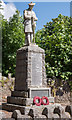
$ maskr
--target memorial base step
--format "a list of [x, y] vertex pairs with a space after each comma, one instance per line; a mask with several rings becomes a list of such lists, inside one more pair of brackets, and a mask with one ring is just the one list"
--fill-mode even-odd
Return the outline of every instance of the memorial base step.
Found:
[[[24, 110], [27, 106], [30, 110], [31, 106], [36, 106], [36, 105], [33, 105], [33, 98], [22, 98], [22, 97], [7, 97], [7, 103], [4, 103], [2, 104], [2, 108], [3, 110], [6, 110], [10, 112], [12, 112], [17, 109], [17, 110], [20, 110], [21, 111], [21, 113], [24, 113]], [[50, 97], [48, 98], [49, 99], [49, 103], [54, 103], [54, 97]], [[42, 105], [40, 107], [43, 107], [44, 106], [45, 107], [45, 105]], [[46, 107], [50, 105], [46, 105]], [[38, 107], [38, 106], [37, 107]]]
[[11, 92], [11, 96], [15, 97], [19, 97], [30, 98], [34, 98], [36, 96], [42, 97], [43, 96], [51, 97], [51, 88], [44, 87], [41, 87], [37, 88], [29, 88], [28, 91], [13, 91]]
[[11, 94], [11, 96], [16, 97], [21, 97], [28, 98], [29, 97], [28, 92], [24, 91], [12, 91]]
[[[13, 112], [15, 110], [20, 110], [21, 114], [28, 114], [30, 109], [38, 110], [40, 114], [41, 112], [42, 114], [42, 110], [45, 108], [50, 108], [51, 109], [52, 107], [52, 110], [55, 106], [55, 104], [44, 105], [38, 106], [34, 105], [30, 106], [24, 106], [12, 104], [7, 103], [3, 103], [2, 106], [2, 110], [7, 110], [5, 111]], [[59, 104], [58, 103], [58, 105], [59, 105]]]
[[[12, 104], [22, 105], [26, 106], [29, 105], [27, 106], [33, 105], [33, 98], [29, 98], [17, 97], [12, 97], [8, 96], [7, 99], [7, 103]], [[54, 103], [54, 97], [48, 97], [49, 103]]]
[[18, 97], [12, 97], [8, 96], [7, 99], [7, 103], [11, 104], [22, 105], [24, 106], [29, 105], [29, 106], [33, 104], [33, 99], [32, 98], [28, 98]]
[[24, 113], [25, 106], [23, 106], [12, 104], [6, 103], [2, 103], [2, 110], [7, 110], [5, 111], [13, 112], [15, 110], [20, 110], [23, 115]]
[[[65, 109], [59, 104], [54, 104], [44, 105], [38, 106], [34, 105], [30, 106], [23, 106], [11, 104], [3, 103], [2, 108], [4, 110], [8, 110], [6, 111], [12, 112], [16, 110], [20, 110], [21, 114], [23, 115], [27, 115], [31, 117], [41, 115], [41, 116], [44, 115], [48, 117], [46, 118], [71, 118], [69, 114], [66, 112], [65, 113]], [[60, 112], [60, 116], [59, 114], [57, 110], [57, 108]]]

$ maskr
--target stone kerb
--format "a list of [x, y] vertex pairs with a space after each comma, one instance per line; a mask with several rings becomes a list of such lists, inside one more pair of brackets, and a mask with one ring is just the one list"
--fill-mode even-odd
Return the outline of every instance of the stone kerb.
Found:
[[[62, 120], [62, 119], [66, 120], [70, 119], [69, 120], [71, 119], [71, 117], [66, 111], [65, 113], [65, 109], [59, 104], [53, 104], [55, 105], [41, 106], [42, 107], [35, 106], [25, 107], [24, 112], [24, 114], [20, 113], [21, 112], [16, 112], [16, 110], [14, 111], [12, 117], [14, 118], [16, 118], [14, 117], [19, 118], [17, 117], [16, 116], [18, 115], [23, 118], [25, 118], [27, 114], [28, 118], [31, 117], [35, 119], [36, 118], [40, 118], [38, 119], [43, 118], [43, 119], [46, 118], [46, 120], [52, 119], [56, 118], [54, 119], [58, 119]], [[18, 109], [17, 111], [19, 111]], [[17, 114], [18, 113], [20, 114]]]

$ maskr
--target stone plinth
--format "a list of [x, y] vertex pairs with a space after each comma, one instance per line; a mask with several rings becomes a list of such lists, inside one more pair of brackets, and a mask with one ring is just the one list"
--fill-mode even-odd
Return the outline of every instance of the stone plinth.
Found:
[[3, 103], [2, 105], [2, 109], [5, 110], [12, 111], [16, 110], [16, 109], [21, 111], [23, 113], [26, 108], [30, 109], [29, 108], [29, 107], [34, 106], [35, 106], [33, 103], [33, 99], [35, 96], [39, 96], [40, 98], [44, 96], [47, 96], [49, 100], [49, 103], [54, 103], [54, 99], [55, 98], [51, 97], [51, 89], [49, 88], [47, 88], [46, 74], [45, 71], [45, 54], [44, 50], [39, 47], [38, 46], [33, 44], [32, 46], [32, 44], [29, 46], [25, 46], [21, 48], [17, 51], [16, 66], [16, 73], [15, 84], [14, 91], [11, 92], [11, 96], [8, 96], [7, 99], [7, 103]]
[[26, 46], [22, 48], [21, 48], [17, 51], [16, 66], [16, 72], [15, 87], [15, 91], [27, 91], [29, 88], [34, 87], [34, 88], [37, 87], [46, 87], [47, 83], [46, 80], [45, 65], [45, 57], [44, 50], [39, 47], [36, 45], [29, 45], [31, 46]]

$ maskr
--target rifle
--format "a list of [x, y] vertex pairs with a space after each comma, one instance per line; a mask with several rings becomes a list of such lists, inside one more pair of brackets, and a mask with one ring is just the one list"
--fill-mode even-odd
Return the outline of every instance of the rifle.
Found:
[[35, 32], [36, 24], [33, 17], [31, 19], [32, 23], [32, 27], [33, 33], [33, 40], [35, 44]]

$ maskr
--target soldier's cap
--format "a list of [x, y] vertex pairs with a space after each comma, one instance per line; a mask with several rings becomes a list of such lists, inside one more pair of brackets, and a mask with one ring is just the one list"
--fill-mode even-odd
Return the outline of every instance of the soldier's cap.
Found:
[[32, 2], [28, 4], [30, 6], [34, 6], [36, 4]]

